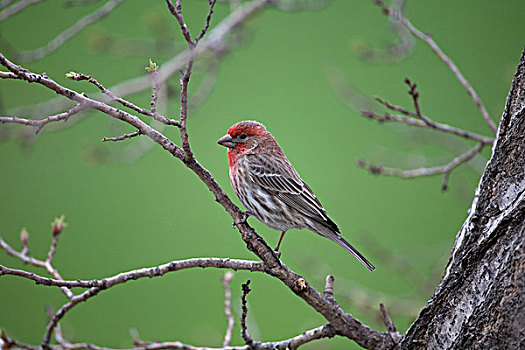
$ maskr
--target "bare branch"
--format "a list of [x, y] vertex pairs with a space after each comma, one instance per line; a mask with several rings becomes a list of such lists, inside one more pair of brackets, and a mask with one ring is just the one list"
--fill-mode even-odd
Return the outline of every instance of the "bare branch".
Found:
[[183, 18], [181, 6], [181, 0], [176, 0], [176, 5], [174, 6], [171, 0], [166, 0], [166, 2], [170, 11], [175, 18], [176, 18], [179, 23], [181, 30], [182, 33], [185, 39], [190, 46], [194, 44], [191, 38], [191, 35], [187, 26]]
[[[59, 345], [54, 345], [48, 344], [47, 348], [51, 350], [78, 350], [82, 349], [95, 350], [150, 350], [173, 349], [198, 350], [220, 350], [219, 348], [201, 347], [186, 344], [178, 341], [170, 342], [150, 342], [134, 340], [135, 347], [126, 349], [118, 348], [111, 348], [103, 347], [90, 343], [71, 343], [62, 338], [60, 333], [59, 340]], [[264, 343], [254, 342], [253, 346], [243, 345], [245, 346], [231, 346], [220, 349], [229, 350], [263, 350], [286, 349], [295, 349], [304, 344], [323, 338], [333, 338], [336, 334], [335, 329], [329, 324], [310, 330], [306, 331], [302, 334], [292, 338], [281, 341]], [[0, 342], [3, 341], [7, 348], [18, 348], [28, 350], [40, 350], [41, 346], [33, 346], [22, 343], [10, 338], [3, 334]]]
[[278, 342], [277, 346], [272, 349], [296, 349], [300, 346], [310, 342], [314, 340], [325, 338], [330, 338], [334, 337], [337, 333], [335, 329], [329, 324], [307, 331], [300, 335], [293, 338], [286, 342]]
[[425, 176], [429, 176], [441, 174], [444, 174], [443, 182], [441, 187], [443, 191], [447, 190], [449, 173], [458, 166], [468, 161], [481, 151], [486, 144], [482, 143], [479, 143], [472, 149], [458, 156], [448, 163], [444, 165], [430, 168], [420, 168], [408, 170], [403, 170], [395, 168], [389, 168], [366, 162], [362, 160], [358, 160], [357, 165], [370, 171], [371, 173], [399, 177], [404, 179]]
[[[41, 47], [34, 50], [20, 52], [16, 57], [19, 62], [30, 62], [39, 60], [54, 52], [66, 42], [75, 36], [86, 27], [108, 15], [110, 13], [125, 0], [112, 0], [109, 1], [96, 11], [78, 20], [75, 24], [58, 35], [44, 46]], [[33, 2], [42, 0], [32, 0]]]
[[[5, 9], [1, 12], [0, 13], [0, 22], [16, 14], [25, 9], [29, 5], [43, 1], [44, 0], [22, 0]], [[5, 2], [1, 4], [6, 6], [11, 2], [7, 1], [3, 1]]]
[[241, 333], [242, 337], [244, 340], [246, 345], [250, 346], [253, 344], [253, 340], [249, 335], [247, 331], [246, 320], [248, 311], [246, 298], [251, 289], [249, 288], [250, 280], [247, 280], [247, 282], [242, 284], [242, 295], [241, 299], [242, 307], [242, 312], [240, 321], [241, 327]]
[[0, 123], [14, 123], [32, 126], [36, 126], [35, 134], [37, 134], [41, 131], [43, 127], [49, 123], [63, 120], [63, 121], [67, 122], [70, 117], [86, 109], [90, 108], [88, 104], [84, 103], [79, 103], [66, 112], [57, 114], [43, 119], [37, 119], [39, 120], [14, 117], [0, 117]]
[[98, 287], [94, 287], [89, 289], [81, 294], [73, 296], [68, 303], [64, 304], [56, 313], [47, 324], [45, 333], [43, 338], [42, 345], [43, 348], [47, 348], [49, 344], [53, 331], [58, 324], [59, 320], [72, 308], [79, 303], [85, 301], [90, 298], [98, 294], [103, 288]]
[[150, 102], [151, 109], [151, 111], [155, 117], [156, 113], [157, 115], [157, 104], [159, 91], [158, 72], [158, 66], [150, 60], [150, 67], [146, 69], [149, 70], [152, 81], [153, 89], [151, 103]]
[[194, 40], [196, 44], [203, 38], [209, 28], [212, 14], [213, 14], [213, 8], [216, 2], [216, 0], [208, 0], [209, 4], [209, 9], [205, 22], [205, 24], [200, 33]]
[[[144, 278], [160, 277], [168, 273], [191, 268], [216, 268], [238, 270], [246, 270], [254, 272], [266, 272], [267, 269], [262, 262], [255, 261], [224, 258], [195, 258], [184, 260], [176, 260], [168, 263], [153, 267], [133, 270], [99, 280], [72, 280], [54, 279], [43, 277], [33, 273], [22, 270], [13, 269], [0, 265], [0, 275], [10, 275], [17, 276], [33, 280], [37, 284], [70, 288], [78, 287], [85, 288], [91, 288], [95, 287], [105, 289], [133, 280]], [[17, 252], [11, 253], [12, 249], [0, 237], [0, 245], [11, 255], [18, 257]], [[44, 262], [34, 259], [38, 263], [32, 264], [36, 266], [43, 266]], [[34, 258], [27, 258], [28, 262], [34, 260], [28, 260]]]
[[[47, 272], [55, 278], [58, 283], [63, 282], [63, 279], [57, 269], [52, 266], [52, 259], [56, 251], [56, 246], [58, 241], [58, 237], [64, 226], [63, 219], [62, 217], [62, 223], [59, 231], [57, 226], [53, 226], [53, 237], [51, 245], [47, 254], [47, 259], [43, 261], [27, 255], [28, 251], [28, 236], [27, 231], [23, 230], [21, 236], [23, 247], [21, 253], [15, 250], [0, 237], [0, 248], [6, 251], [7, 254], [19, 259], [23, 262], [33, 265], [33, 266], [45, 268]], [[62, 284], [61, 291], [70, 299], [73, 297], [73, 293]], [[21, 275], [30, 275], [37, 276], [37, 275], [20, 270], [13, 270], [18, 276], [26, 277]], [[0, 275], [9, 274], [3, 272], [3, 265], [0, 269]], [[44, 280], [47, 278], [40, 277], [40, 279]]]
[[[329, 324], [306, 331], [299, 335], [289, 339], [273, 342], [253, 342], [251, 345], [222, 347], [226, 350], [263, 350], [286, 349], [296, 349], [300, 346], [319, 339], [326, 338], [332, 338], [337, 334], [335, 329]], [[134, 344], [140, 346], [140, 349], [150, 350], [163, 349], [181, 349], [204, 350], [219, 350], [216, 348], [196, 347], [178, 342], [147, 342], [139, 341]], [[104, 350], [98, 347], [94, 347], [89, 344], [91, 346], [83, 347], [92, 350]], [[79, 348], [75, 348], [67, 347], [70, 349], [81, 349]]]
[[407, 116], [420, 119], [420, 120], [388, 114], [380, 115], [374, 112], [366, 111], [362, 111], [361, 114], [372, 119], [375, 119], [381, 122], [401, 122], [409, 125], [421, 127], [429, 127], [444, 132], [456, 135], [464, 138], [474, 140], [486, 144], [491, 144], [495, 139], [488, 137], [466, 130], [454, 127], [446, 124], [435, 122], [429, 117], [421, 113], [417, 100], [417, 96], [414, 101], [414, 97], [412, 94], [414, 105], [417, 105], [418, 112], [412, 112], [400, 106], [391, 103], [381, 98], [376, 96], [375, 99], [389, 109], [399, 112]]
[[420, 115], [407, 109], [392, 103], [376, 95], [374, 99], [389, 109], [400, 113], [406, 116], [394, 115], [387, 113], [381, 114], [373, 111], [374, 107], [368, 98], [360, 94], [353, 89], [349, 87], [347, 82], [341, 76], [341, 72], [335, 71], [329, 73], [328, 77], [332, 84], [335, 90], [349, 106], [359, 111], [361, 115], [382, 122], [399, 122], [418, 127], [429, 127], [444, 132], [456, 135], [468, 139], [477, 141], [486, 144], [491, 144], [494, 140], [493, 138], [480, 135], [470, 131], [454, 127], [447, 124], [439, 123], [434, 121], [429, 117], [420, 112]]
[[138, 130], [134, 132], [129, 134], [125, 134], [120, 136], [112, 137], [105, 137], [102, 139], [102, 143], [103, 142], [111, 141], [116, 142], [128, 139], [141, 135], [141, 134], [140, 130]]
[[151, 111], [137, 106], [132, 103], [117, 96], [92, 77], [81, 73], [69, 72], [66, 76], [72, 80], [81, 81], [85, 80], [94, 85], [98, 88], [113, 101], [115, 101], [119, 103], [125, 107], [129, 108], [141, 114], [152, 117], [157, 120], [167, 125], [180, 126], [180, 122], [176, 120], [170, 119], [160, 115], [155, 111]]
[[410, 21], [402, 16], [399, 12], [393, 11], [387, 7], [383, 0], [372, 0], [381, 7], [383, 12], [389, 16], [399, 20], [412, 34], [426, 43], [434, 52], [438, 57], [454, 74], [467, 91], [470, 96], [479, 109], [483, 117], [493, 132], [496, 135], [497, 128], [481, 100], [474, 89], [455, 64], [441, 49], [433, 39], [428, 35], [420, 31], [412, 25]]
[[19, 66], [14, 64], [0, 53], [0, 64], [4, 66], [17, 75], [19, 79], [22, 79], [31, 83], [37, 83], [43, 85], [68, 99], [82, 104], [86, 104], [112, 117], [123, 121], [133, 126], [159, 144], [176, 157], [180, 159], [184, 159], [184, 154], [180, 148], [160, 133], [152, 128], [137, 117], [118, 109], [112, 107], [102, 102], [90, 98], [84, 94], [80, 94], [72, 90], [66, 88], [60, 85], [51, 79], [46, 75], [41, 75], [33, 73]]
[[181, 6], [181, 0], [177, 0], [175, 7], [170, 0], [166, 0], [166, 2], [170, 11], [179, 23], [182, 33], [188, 44], [188, 56], [186, 66], [180, 79], [181, 93], [180, 122], [180, 133], [182, 148], [185, 154], [185, 161], [192, 159], [193, 155], [189, 141], [189, 136], [187, 130], [188, 106], [188, 85], [192, 73], [192, 69], [196, 55], [195, 50], [198, 43], [206, 33], [209, 27], [211, 18], [216, 0], [209, 0], [209, 9], [205, 24], [199, 36], [194, 40], [192, 40], [189, 30], [183, 18]]
[[386, 327], [388, 332], [395, 332], [397, 331], [395, 326], [392, 321], [385, 308], [383, 303], [380, 303], [379, 306], [380, 306], [380, 310], [383, 321]]
[[222, 276], [222, 279], [225, 292], [225, 299], [224, 303], [225, 307], [225, 314], [228, 324], [225, 335], [223, 343], [223, 347], [226, 347], [230, 345], [234, 324], [234, 320], [231, 311], [231, 291], [230, 284], [233, 277], [233, 273], [228, 272]]

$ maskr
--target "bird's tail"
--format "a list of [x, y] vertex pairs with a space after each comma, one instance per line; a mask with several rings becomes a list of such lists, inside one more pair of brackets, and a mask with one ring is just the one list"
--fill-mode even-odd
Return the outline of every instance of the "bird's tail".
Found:
[[349, 243], [339, 234], [331, 232], [333, 233], [328, 235], [327, 236], [327, 237], [338, 244], [346, 250], [346, 251], [350, 253], [360, 262], [368, 269], [371, 271], [375, 270], [375, 267], [361, 254]]

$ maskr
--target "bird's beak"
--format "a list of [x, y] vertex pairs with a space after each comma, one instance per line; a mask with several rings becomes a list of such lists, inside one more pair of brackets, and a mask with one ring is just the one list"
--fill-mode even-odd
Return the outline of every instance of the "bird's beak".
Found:
[[231, 136], [228, 134], [226, 134], [226, 135], [219, 139], [217, 143], [220, 145], [230, 148], [234, 148], [236, 145], [236, 143], [231, 140], [233, 140]]

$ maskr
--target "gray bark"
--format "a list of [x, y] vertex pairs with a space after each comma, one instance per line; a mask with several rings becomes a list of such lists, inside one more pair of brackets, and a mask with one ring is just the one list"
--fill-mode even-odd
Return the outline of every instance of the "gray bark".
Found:
[[398, 349], [525, 349], [525, 311], [524, 307], [525, 263], [524, 243], [525, 239], [525, 48], [523, 53], [509, 93], [491, 156], [477, 188], [469, 214], [456, 238], [456, 242], [442, 280], [431, 299], [409, 330]]

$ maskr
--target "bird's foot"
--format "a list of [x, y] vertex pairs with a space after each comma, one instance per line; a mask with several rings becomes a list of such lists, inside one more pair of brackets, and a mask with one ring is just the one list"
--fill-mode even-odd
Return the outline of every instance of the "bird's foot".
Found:
[[274, 249], [274, 252], [278, 259], [280, 259], [281, 255], [281, 252], [277, 250]]
[[233, 221], [232, 224], [232, 228], [234, 228], [238, 225], [241, 224], [245, 224], [247, 223], [247, 219], [251, 216], [253, 216], [253, 214], [248, 211], [244, 212], [243, 211], [243, 216], [241, 220], [237, 222]]

